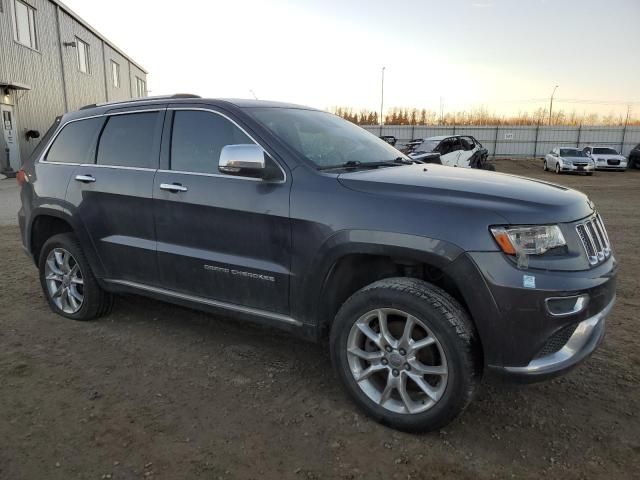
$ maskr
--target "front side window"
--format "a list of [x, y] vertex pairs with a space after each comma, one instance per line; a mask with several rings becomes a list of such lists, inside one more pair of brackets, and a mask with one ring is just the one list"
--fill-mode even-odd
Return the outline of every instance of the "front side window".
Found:
[[142, 97], [146, 96], [146, 82], [140, 78], [136, 76], [136, 91], [137, 97]]
[[120, 87], [120, 65], [116, 62], [112, 60], [111, 61], [111, 65], [112, 81], [113, 87], [118, 88]]
[[29, 5], [19, 0], [15, 0], [14, 5], [14, 20], [15, 33], [14, 38], [19, 43], [33, 49], [37, 49], [36, 29], [35, 18], [35, 9]]
[[144, 112], [110, 116], [100, 136], [96, 159], [98, 165], [106, 165], [145, 168], [155, 168], [156, 162], [153, 157], [156, 127], [158, 118], [158, 112]]
[[89, 45], [85, 42], [76, 37], [76, 44], [77, 54], [78, 68], [80, 72], [86, 73], [90, 73], [89, 54]]
[[176, 111], [174, 115], [171, 145], [171, 170], [204, 173], [218, 173], [218, 163], [222, 148], [227, 145], [250, 144], [255, 144], [247, 135], [234, 124], [220, 115], [214, 113], [202, 111]]
[[462, 149], [465, 150], [471, 150], [475, 147], [475, 143], [472, 137], [460, 137], [460, 140], [462, 145]]
[[260, 107], [246, 109], [246, 112], [300, 155], [312, 162], [319, 168], [327, 168], [344, 165], [349, 162], [356, 162], [363, 165], [384, 161], [392, 161], [397, 158], [407, 158], [401, 152], [371, 133], [352, 123], [327, 112], [292, 108], [271, 108]]
[[58, 134], [48, 152], [45, 159], [48, 162], [81, 164], [82, 163], [92, 163], [93, 161], [90, 157], [90, 150], [95, 141], [99, 130], [104, 120], [103, 118], [93, 118], [91, 119], [81, 120], [70, 123], [63, 127], [62, 131]]

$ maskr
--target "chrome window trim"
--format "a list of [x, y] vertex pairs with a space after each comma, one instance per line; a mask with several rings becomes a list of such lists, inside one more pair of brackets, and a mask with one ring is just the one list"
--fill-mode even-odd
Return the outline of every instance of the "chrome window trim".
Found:
[[[271, 158], [281, 171], [284, 177], [282, 180], [267, 182], [272, 184], [285, 183], [287, 182], [287, 173], [280, 163], [267, 151], [267, 149], [234, 120], [225, 114], [211, 108], [193, 107], [168, 107], [167, 111], [204, 111], [219, 115], [233, 124], [257, 145], [261, 147], [270, 158]], [[244, 180], [259, 181], [265, 181], [259, 178], [240, 176], [230, 175], [221, 173], [217, 174], [185, 171], [180, 171], [168, 169], [169, 170], [158, 170], [164, 172], [180, 173], [184, 174], [208, 176], [214, 177], [235, 178]], [[168, 155], [170, 160], [171, 151]]]
[[[138, 113], [159, 112], [166, 111], [166, 108], [155, 108], [151, 109], [137, 110], [122, 112], [112, 112], [95, 115], [69, 120], [59, 126], [57, 132], [52, 137], [41, 154], [36, 161], [36, 163], [40, 163], [54, 165], [66, 165], [89, 166], [101, 166], [95, 163], [90, 164], [84, 163], [58, 162], [51, 162], [44, 160], [50, 149], [57, 137], [67, 125], [77, 122], [97, 118], [101, 118], [119, 115]], [[144, 168], [142, 167], [130, 167], [122, 166], [119, 168]], [[120, 167], [118, 166], [101, 165], [104, 167]], [[158, 170], [154, 168], [149, 170], [155, 171]]]
[[299, 327], [303, 325], [301, 321], [295, 319], [287, 315], [266, 311], [258, 308], [239, 305], [192, 295], [152, 286], [140, 283], [123, 280], [105, 279], [106, 282], [162, 295], [201, 304], [257, 316], [285, 323]]
[[[219, 173], [221, 174], [204, 173], [176, 170], [158, 169], [158, 173], [169, 173], [185, 175], [197, 176], [212, 177], [216, 177], [233, 178], [241, 180], [247, 180], [259, 182], [265, 181], [260, 178], [240, 176], [231, 175]], [[270, 182], [273, 183], [285, 183], [282, 181], [278, 181], [276, 182]]]

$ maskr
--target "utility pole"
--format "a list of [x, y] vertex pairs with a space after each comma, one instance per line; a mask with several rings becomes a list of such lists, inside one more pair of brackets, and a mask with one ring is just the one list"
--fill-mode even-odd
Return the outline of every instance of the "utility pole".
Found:
[[443, 125], [443, 99], [441, 95], [440, 100], [440, 125]]
[[559, 87], [556, 84], [551, 95], [550, 99], [549, 118], [549, 125], [551, 125], [552, 117], [553, 98], [557, 88]]
[[380, 128], [380, 135], [382, 135], [383, 118], [384, 98], [384, 76], [385, 68], [387, 68], [383, 66], [382, 68], [381, 75], [381, 99], [380, 118], [380, 122], [379, 120]]
[[625, 154], [623, 153], [626, 137], [626, 133], [630, 114], [631, 106], [631, 104], [627, 104], [627, 112], [624, 126], [622, 134], [622, 139], [621, 141], [620, 154], [623, 155]]

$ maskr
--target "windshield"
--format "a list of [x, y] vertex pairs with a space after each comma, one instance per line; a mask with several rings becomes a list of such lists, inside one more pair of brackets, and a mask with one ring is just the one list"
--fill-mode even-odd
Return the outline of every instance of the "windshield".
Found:
[[572, 149], [560, 149], [560, 156], [565, 157], [585, 157], [587, 156], [582, 150]]
[[606, 148], [603, 147], [599, 148], [593, 148], [593, 153], [595, 154], [614, 155], [618, 155], [618, 153], [615, 149], [611, 148]]
[[247, 113], [276, 135], [291, 148], [320, 168], [325, 168], [346, 165], [364, 165], [371, 163], [390, 161], [400, 158], [410, 160], [406, 156], [383, 140], [350, 122], [326, 112], [291, 108], [258, 108], [246, 109]]

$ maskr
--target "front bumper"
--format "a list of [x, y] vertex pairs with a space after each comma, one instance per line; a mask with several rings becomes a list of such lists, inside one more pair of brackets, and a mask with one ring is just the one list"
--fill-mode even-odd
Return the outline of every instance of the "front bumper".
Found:
[[585, 172], [593, 172], [595, 169], [594, 165], [590, 164], [589, 165], [581, 166], [562, 164], [561, 167], [561, 171], [566, 172], [574, 172], [578, 173]]
[[605, 324], [606, 318], [615, 304], [615, 296], [608, 305], [599, 313], [580, 322], [564, 346], [556, 352], [540, 357], [535, 358], [525, 366], [506, 366], [500, 368], [502, 375], [510, 376], [515, 379], [535, 381], [549, 378], [564, 373], [575, 366], [590, 355], [598, 346], [604, 337], [605, 333]]
[[623, 164], [616, 165], [612, 165], [602, 164], [596, 165], [596, 169], [599, 170], [626, 170], [627, 168], [627, 164], [626, 162]]
[[[589, 270], [573, 271], [553, 271], [538, 269], [519, 269], [500, 252], [470, 252], [459, 257], [447, 272], [454, 280], [466, 283], [460, 291], [476, 325], [483, 353], [486, 373], [513, 381], [538, 381], [558, 375], [573, 367], [593, 352], [604, 336], [606, 318], [615, 303], [615, 294], [617, 263], [613, 255], [603, 263]], [[589, 298], [583, 308], [566, 314], [555, 314], [549, 309], [548, 299], [580, 297]]]

